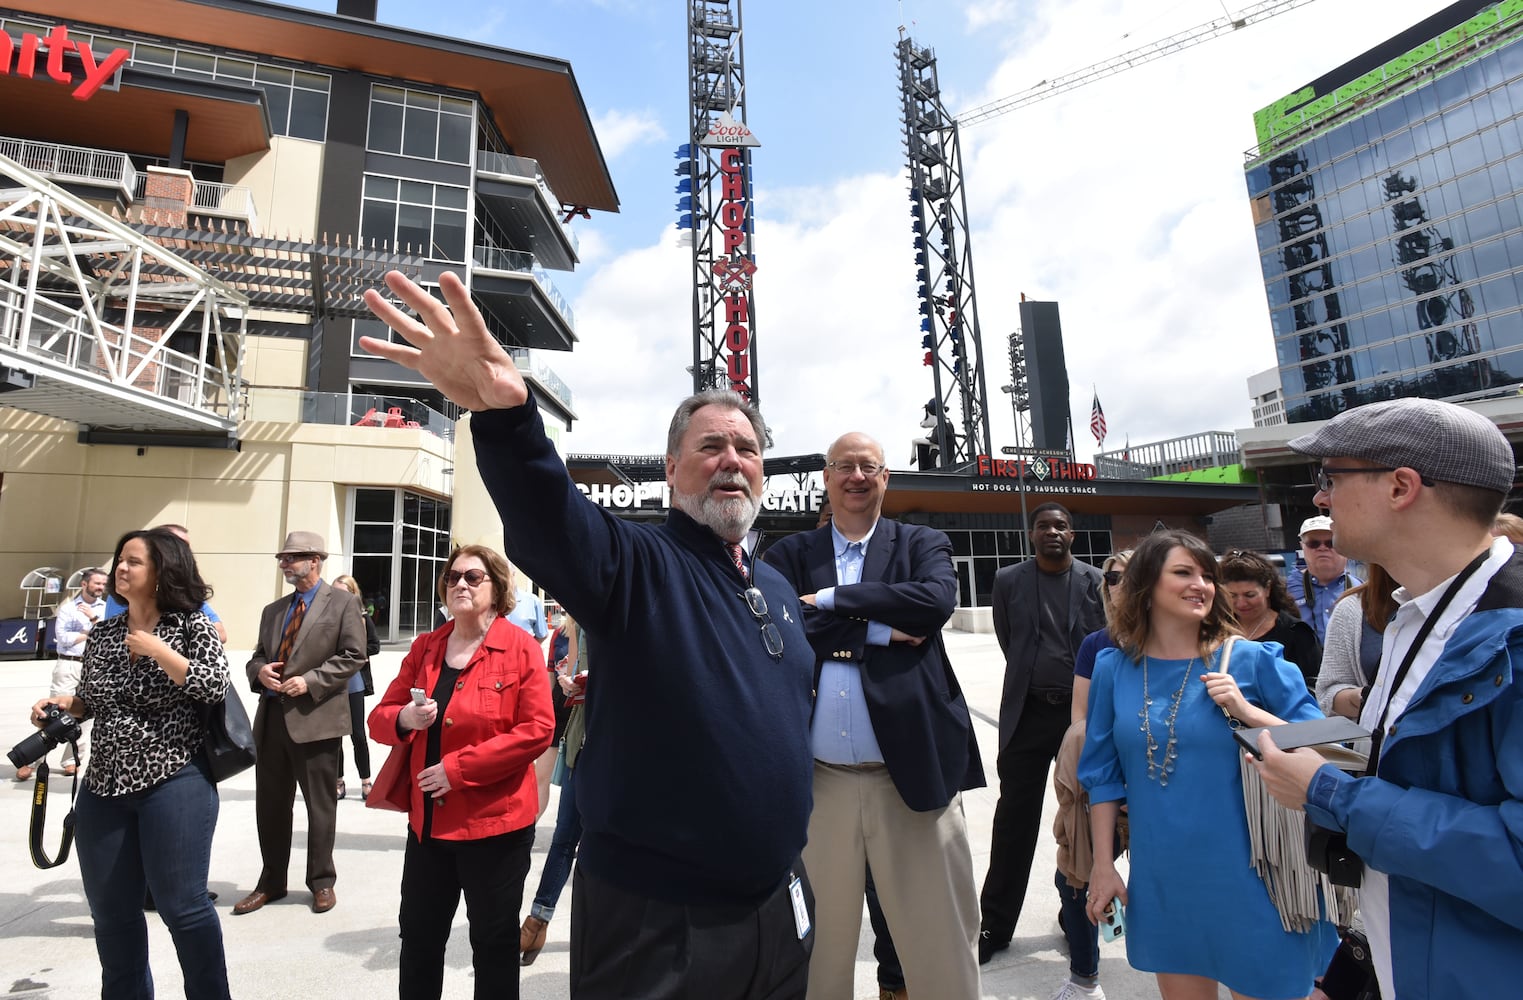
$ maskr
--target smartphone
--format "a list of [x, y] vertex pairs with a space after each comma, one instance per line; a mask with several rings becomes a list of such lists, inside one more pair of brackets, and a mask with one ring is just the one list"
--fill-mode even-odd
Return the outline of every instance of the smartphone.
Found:
[[1102, 939], [1107, 942], [1111, 942], [1123, 936], [1125, 931], [1125, 908], [1120, 898], [1116, 897], [1112, 901], [1100, 922], [1099, 927]]
[[425, 703], [427, 695], [424, 689], [415, 687], [410, 689], [412, 700], [415, 705], [421, 706]]

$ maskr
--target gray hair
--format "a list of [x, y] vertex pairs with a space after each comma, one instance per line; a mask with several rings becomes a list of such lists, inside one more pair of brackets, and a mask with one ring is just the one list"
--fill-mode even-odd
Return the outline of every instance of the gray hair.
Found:
[[765, 424], [758, 409], [737, 392], [731, 390], [711, 389], [689, 396], [678, 407], [674, 414], [669, 428], [666, 455], [670, 457], [677, 455], [694, 413], [705, 406], [713, 406], [741, 412], [751, 424], [759, 446], [763, 451], [768, 443]]

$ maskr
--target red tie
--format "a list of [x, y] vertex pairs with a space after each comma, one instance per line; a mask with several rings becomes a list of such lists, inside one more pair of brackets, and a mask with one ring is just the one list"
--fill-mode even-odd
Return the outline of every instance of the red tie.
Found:
[[742, 545], [734, 543], [726, 543], [725, 547], [729, 553], [732, 561], [741, 575], [743, 579], [748, 579], [744, 566]]
[[287, 661], [301, 626], [307, 604], [297, 594], [293, 599], [295, 603], [283, 633], [277, 652], [276, 661], [283, 663]]

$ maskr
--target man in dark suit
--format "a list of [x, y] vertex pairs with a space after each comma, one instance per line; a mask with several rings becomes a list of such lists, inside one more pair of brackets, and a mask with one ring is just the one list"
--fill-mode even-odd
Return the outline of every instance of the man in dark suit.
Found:
[[321, 579], [327, 553], [321, 536], [313, 532], [291, 531], [276, 558], [286, 582], [297, 591], [263, 608], [256, 649], [246, 668], [252, 688], [261, 695], [253, 726], [256, 744], [256, 822], [263, 867], [254, 891], [233, 907], [234, 914], [248, 914], [286, 895], [295, 790], [300, 786], [308, 815], [306, 883], [313, 893], [313, 912], [323, 913], [335, 906], [333, 848], [336, 829], [336, 787], [340, 757], [340, 739], [351, 732], [346, 682], [365, 662], [366, 634], [359, 598], [344, 590], [332, 588]]
[[955, 606], [956, 581], [949, 540], [941, 531], [879, 518], [889, 476], [880, 444], [864, 434], [851, 433], [831, 445], [824, 475], [834, 522], [778, 541], [765, 556], [801, 594], [807, 632], [816, 657], [816, 700], [810, 729], [814, 756], [814, 803], [804, 855], [816, 892], [816, 941], [809, 974], [809, 997], [851, 997], [866, 868], [870, 862], [880, 901], [899, 951], [910, 996], [974, 1000], [980, 993], [974, 946], [978, 923], [975, 884], [960, 791], [985, 783], [968, 709], [942, 643], [941, 630]]
[[1098, 568], [1072, 559], [1072, 515], [1058, 503], [1044, 503], [1033, 510], [1029, 536], [1035, 558], [998, 571], [992, 597], [994, 630], [1007, 662], [1000, 710], [998, 770], [1000, 793], [993, 822], [990, 864], [981, 894], [980, 965], [1010, 944], [1022, 908], [1038, 836], [1050, 769], [1069, 726], [1075, 653], [1086, 635], [1105, 626]]

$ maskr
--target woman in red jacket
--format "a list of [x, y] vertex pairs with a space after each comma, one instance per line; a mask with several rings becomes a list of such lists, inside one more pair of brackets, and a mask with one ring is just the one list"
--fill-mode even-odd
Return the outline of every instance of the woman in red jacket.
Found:
[[437, 1000], [442, 994], [446, 942], [462, 892], [467, 904], [477, 1000], [519, 997], [518, 918], [533, 840], [538, 794], [533, 762], [550, 744], [555, 719], [540, 645], [505, 618], [514, 603], [507, 561], [493, 550], [472, 544], [453, 551], [439, 585], [439, 595], [454, 618], [438, 629], [416, 639], [397, 676], [369, 718], [370, 734], [378, 743], [409, 746], [413, 779], [401, 890], [400, 1000]]

